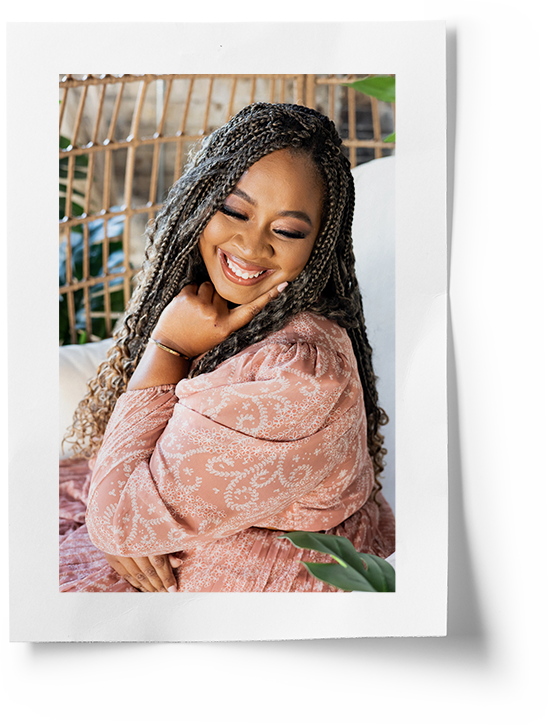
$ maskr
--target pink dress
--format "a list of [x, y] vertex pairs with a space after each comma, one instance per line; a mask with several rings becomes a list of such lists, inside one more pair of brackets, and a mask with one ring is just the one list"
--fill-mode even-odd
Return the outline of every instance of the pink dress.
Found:
[[299, 314], [284, 328], [222, 363], [215, 371], [169, 385], [127, 392], [118, 401], [90, 476], [82, 468], [71, 478], [71, 464], [63, 466], [62, 507], [66, 514], [61, 546], [61, 591], [136, 591], [107, 565], [100, 551], [123, 556], [148, 556], [159, 553], [178, 553], [184, 564], [176, 570], [179, 592], [232, 591], [242, 592], [337, 591], [310, 576], [300, 561], [332, 561], [328, 556], [295, 548], [289, 541], [278, 538], [283, 531], [299, 530], [320, 531], [347, 536], [359, 551], [386, 557], [394, 551], [394, 513], [379, 493], [379, 505], [371, 499], [375, 479], [366, 439], [366, 419], [361, 386], [352, 346], [346, 332], [334, 323], [310, 313]]

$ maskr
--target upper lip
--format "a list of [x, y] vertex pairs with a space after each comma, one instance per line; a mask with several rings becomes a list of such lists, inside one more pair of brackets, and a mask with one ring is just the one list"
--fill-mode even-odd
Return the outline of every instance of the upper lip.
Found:
[[220, 253], [221, 252], [233, 262], [245, 271], [249, 272], [254, 273], [267, 270], [271, 271], [271, 268], [250, 263], [237, 256], [231, 254], [224, 250], [220, 249]]

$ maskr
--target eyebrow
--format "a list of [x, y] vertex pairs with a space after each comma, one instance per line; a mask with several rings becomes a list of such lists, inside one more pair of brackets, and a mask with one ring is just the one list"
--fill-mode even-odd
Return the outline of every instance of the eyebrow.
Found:
[[[283, 210], [276, 213], [277, 215], [283, 217], [292, 217], [304, 221], [312, 227], [313, 225], [309, 215], [302, 211]], [[254, 207], [258, 205], [248, 194], [236, 186], [232, 191], [231, 194], [240, 197]]]

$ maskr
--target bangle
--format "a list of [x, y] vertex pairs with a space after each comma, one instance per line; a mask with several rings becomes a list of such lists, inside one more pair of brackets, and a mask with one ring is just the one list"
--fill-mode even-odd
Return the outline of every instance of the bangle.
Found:
[[190, 359], [189, 357], [173, 349], [166, 346], [160, 342], [150, 337], [149, 342], [153, 343], [161, 349], [176, 356], [180, 357], [186, 360]]

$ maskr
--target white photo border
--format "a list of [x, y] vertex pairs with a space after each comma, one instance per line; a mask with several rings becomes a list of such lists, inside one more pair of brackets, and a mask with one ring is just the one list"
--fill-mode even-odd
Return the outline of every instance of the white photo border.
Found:
[[[447, 349], [446, 152], [446, 50], [444, 22], [308, 23], [11, 23], [7, 25], [8, 301], [8, 323], [11, 641], [74, 641], [233, 641], [375, 637], [445, 636], [447, 612], [448, 509], [446, 353]], [[92, 72], [173, 73], [347, 73], [365, 68], [370, 73], [396, 73], [397, 79], [396, 246], [396, 434], [397, 592], [380, 596], [356, 593], [348, 595], [203, 593], [160, 596], [121, 594], [58, 593], [58, 541], [56, 536], [58, 457], [58, 391], [55, 383], [58, 364], [57, 258], [51, 251], [57, 242], [56, 183], [52, 178], [57, 166], [58, 73]], [[33, 142], [46, 151], [37, 159]], [[51, 426], [44, 430], [43, 420], [51, 415]]]

